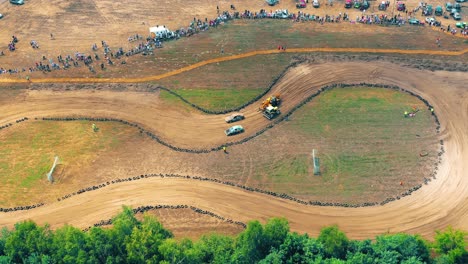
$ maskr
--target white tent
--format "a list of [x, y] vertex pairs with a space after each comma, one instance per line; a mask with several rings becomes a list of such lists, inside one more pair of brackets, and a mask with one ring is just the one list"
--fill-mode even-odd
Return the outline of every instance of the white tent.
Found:
[[154, 37], [159, 38], [172, 38], [174, 35], [174, 33], [164, 26], [157, 26], [155, 27], [150, 27], [149, 30], [151, 34], [154, 34]]

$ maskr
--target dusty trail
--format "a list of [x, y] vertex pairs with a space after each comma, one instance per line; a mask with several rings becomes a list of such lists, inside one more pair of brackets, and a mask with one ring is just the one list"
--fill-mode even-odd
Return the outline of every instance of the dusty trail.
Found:
[[[191, 180], [150, 178], [138, 181], [117, 184], [32, 210], [0, 214], [0, 226], [11, 226], [19, 220], [32, 219], [40, 223], [49, 222], [53, 227], [68, 223], [81, 227], [86, 227], [102, 219], [107, 219], [120, 210], [122, 204], [134, 206], [153, 204], [189, 204], [234, 219], [245, 221], [283, 215], [288, 218], [294, 231], [316, 234], [321, 226], [336, 223], [353, 238], [365, 238], [387, 232], [400, 232], [419, 233], [428, 238], [432, 236], [435, 229], [441, 229], [448, 225], [468, 230], [468, 112], [468, 94], [465, 74], [456, 72], [432, 72], [406, 68], [387, 63], [373, 63], [350, 62], [313, 65], [304, 64], [289, 70], [273, 88], [272, 93], [281, 92], [283, 100], [282, 112], [288, 111], [319, 88], [332, 83], [357, 83], [361, 82], [395, 84], [419, 94], [433, 104], [441, 122], [441, 136], [444, 140], [446, 150], [435, 181], [409, 196], [383, 206], [356, 209], [306, 206], [257, 193], [252, 193], [236, 188], [209, 182], [200, 182]], [[137, 122], [174, 145], [194, 148], [217, 145], [227, 142], [222, 130], [227, 126], [220, 116], [209, 116], [196, 112], [186, 113], [167, 106], [153, 94], [132, 92], [84, 91], [29, 91], [21, 102], [6, 103], [0, 107], [0, 123], [26, 116], [31, 117], [47, 115], [54, 116], [76, 114], [118, 117]], [[269, 124], [257, 111], [258, 104], [254, 104], [244, 110], [247, 117], [242, 123], [247, 132], [233, 139], [240, 139], [254, 133]], [[118, 178], [135, 175], [114, 175]]]
[[429, 50], [413, 50], [391, 49], [376, 49], [354, 48], [292, 48], [284, 51], [273, 49], [275, 50], [260, 50], [236, 55], [221, 57], [203, 61], [172, 71], [155, 76], [151, 76], [135, 78], [35, 78], [28, 81], [28, 80], [14, 78], [0, 78], [0, 83], [26, 83], [30, 82], [35, 83], [132, 83], [156, 81], [165, 78], [169, 77], [198, 68], [210, 64], [234, 60], [245, 58], [258, 55], [265, 55], [281, 53], [300, 53], [323, 52], [346, 53], [361, 53], [384, 54], [409, 54], [413, 55], [418, 54], [448, 56], [459, 56], [468, 52], [468, 49], [457, 51]]

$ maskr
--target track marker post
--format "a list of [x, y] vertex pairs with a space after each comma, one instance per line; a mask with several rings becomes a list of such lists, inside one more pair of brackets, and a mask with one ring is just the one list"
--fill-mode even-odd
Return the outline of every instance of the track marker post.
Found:
[[315, 157], [315, 150], [314, 148], [312, 154], [314, 169], [314, 175], [318, 175], [322, 174], [320, 172], [320, 167], [319, 158], [317, 157]]
[[59, 158], [57, 157], [59, 156], [55, 156], [55, 159], [52, 167], [50, 171], [49, 172], [48, 174], [47, 172], [47, 178], [50, 183], [53, 183], [54, 181], [53, 177], [52, 175], [57, 164]]

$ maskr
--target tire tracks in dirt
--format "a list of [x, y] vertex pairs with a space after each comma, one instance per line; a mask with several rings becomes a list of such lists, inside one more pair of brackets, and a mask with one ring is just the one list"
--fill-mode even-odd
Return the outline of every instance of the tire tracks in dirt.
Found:
[[[433, 104], [441, 123], [441, 135], [446, 151], [442, 163], [438, 167], [437, 179], [411, 195], [383, 206], [356, 208], [341, 208], [308, 206], [258, 193], [207, 182], [188, 182], [182, 179], [164, 179], [152, 178], [111, 186], [27, 211], [10, 212], [0, 215], [0, 226], [11, 226], [17, 221], [32, 219], [41, 224], [48, 222], [54, 228], [67, 223], [82, 227], [86, 227], [97, 221], [110, 218], [118, 212], [123, 204], [136, 207], [146, 204], [187, 204], [206, 209], [220, 215], [245, 222], [254, 219], [264, 220], [276, 216], [284, 216], [289, 219], [292, 230], [316, 235], [324, 225], [337, 224], [352, 238], [362, 239], [388, 232], [392, 233], [399, 232], [418, 233], [428, 238], [432, 237], [436, 229], [442, 229], [449, 225], [468, 230], [468, 162], [468, 135], [468, 99], [466, 87], [466, 77], [464, 73], [439, 71], [433, 72], [413, 69], [382, 62], [348, 62], [344, 63], [327, 63], [316, 65], [305, 64], [290, 69], [272, 89], [271, 93], [282, 92], [283, 109], [287, 112], [322, 87], [336, 83], [375, 82], [402, 87], [421, 96]], [[68, 92], [34, 91], [21, 102], [13, 102], [0, 106], [0, 121], [10, 119], [16, 116], [26, 116], [30, 117], [62, 114], [105, 115], [134, 121], [162, 134], [173, 143], [191, 146], [210, 145], [227, 142], [222, 132], [226, 125], [220, 116], [210, 116], [195, 112], [187, 116], [160, 105], [146, 94], [116, 93], [78, 91]], [[246, 138], [270, 124], [258, 114], [256, 104], [245, 108], [246, 119], [242, 122], [246, 128]], [[199, 136], [201, 129], [203, 138]]]

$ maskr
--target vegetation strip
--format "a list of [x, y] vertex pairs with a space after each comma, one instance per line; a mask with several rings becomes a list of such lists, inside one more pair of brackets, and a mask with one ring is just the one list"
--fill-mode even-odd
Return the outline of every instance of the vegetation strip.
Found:
[[249, 221], [244, 230], [234, 237], [214, 233], [206, 234], [197, 240], [185, 239], [175, 240], [172, 232], [164, 227], [154, 216], [146, 215], [140, 221], [135, 215], [135, 210], [125, 206], [122, 211], [112, 219], [112, 228], [93, 227], [86, 232], [70, 225], [66, 225], [55, 230], [51, 230], [48, 225], [40, 226], [31, 220], [16, 223], [13, 230], [4, 228], [0, 234], [0, 262], [5, 263], [224, 263], [379, 263], [400, 263], [411, 264], [434, 263], [467, 263], [468, 255], [466, 244], [466, 231], [458, 230], [448, 227], [444, 230], [435, 232], [434, 242], [427, 241], [419, 235], [399, 233], [387, 233], [378, 235], [373, 239], [351, 240], [336, 225], [323, 227], [316, 238], [291, 231], [287, 218], [270, 218], [263, 224], [256, 220]]

